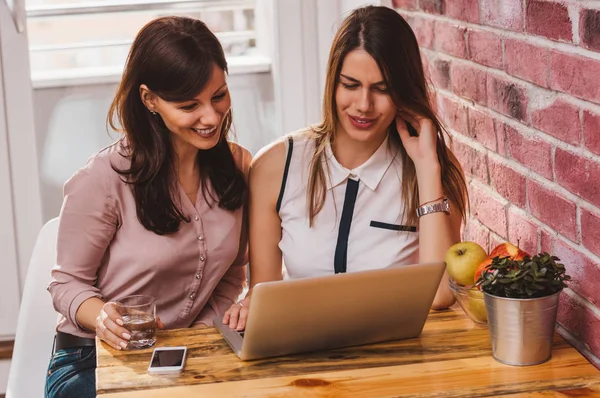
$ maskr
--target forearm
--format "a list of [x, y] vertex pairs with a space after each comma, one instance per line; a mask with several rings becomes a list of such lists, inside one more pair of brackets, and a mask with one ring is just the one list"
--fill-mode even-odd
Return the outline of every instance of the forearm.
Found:
[[105, 303], [100, 299], [96, 297], [92, 297], [83, 302], [79, 307], [76, 313], [76, 318], [78, 323], [83, 327], [91, 331], [95, 331], [96, 319], [100, 313]]
[[[444, 261], [445, 255], [447, 251], [452, 245], [460, 240], [459, 231], [453, 224], [451, 216], [443, 212], [437, 212], [422, 216], [419, 220], [419, 262], [422, 263]], [[438, 169], [431, 167], [417, 174], [420, 203], [436, 200], [444, 195], [441, 179], [441, 174]], [[454, 298], [448, 284], [448, 275], [444, 273], [435, 298], [432, 308], [437, 309], [446, 308], [454, 303]]]
[[[419, 218], [419, 261], [422, 263], [428, 262], [443, 261], [446, 253], [450, 246], [458, 242], [459, 237], [453, 227], [451, 217], [442, 211], [425, 215]], [[419, 199], [421, 204], [438, 199], [444, 195], [441, 180], [441, 173], [437, 170], [427, 169], [418, 176]]]

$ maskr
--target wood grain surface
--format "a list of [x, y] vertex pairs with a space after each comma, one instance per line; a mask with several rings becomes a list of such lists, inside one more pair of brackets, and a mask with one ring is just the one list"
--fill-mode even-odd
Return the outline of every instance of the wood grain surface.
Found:
[[237, 357], [214, 328], [194, 329], [181, 329], [157, 332], [157, 346], [188, 346], [188, 356], [184, 371], [178, 375], [149, 375], [147, 371], [152, 349], [132, 351], [117, 351], [98, 341], [97, 393], [104, 398], [136, 398], [205, 396], [210, 397], [400, 397], [483, 397], [488, 396], [519, 397], [600, 397], [600, 372], [556, 333], [552, 359], [544, 364], [525, 367], [508, 366], [496, 362], [492, 357], [488, 330], [475, 325], [457, 307], [446, 311], [432, 311], [422, 333], [418, 338], [275, 358], [244, 362]]

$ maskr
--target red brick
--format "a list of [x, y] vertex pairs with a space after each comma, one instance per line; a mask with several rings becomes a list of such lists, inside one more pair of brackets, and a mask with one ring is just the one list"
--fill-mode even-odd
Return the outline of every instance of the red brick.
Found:
[[[446, 5], [445, 6], [446, 0], [419, 0], [419, 8], [424, 11], [428, 13], [437, 14], [444, 14]], [[452, 1], [454, 0], [449, 0]]]
[[506, 130], [507, 126], [503, 123], [497, 120], [494, 120], [497, 139], [497, 151], [500, 155], [508, 157], [507, 147], [508, 143], [507, 133]]
[[525, 121], [527, 113], [527, 91], [523, 86], [492, 75], [488, 75], [487, 80], [487, 101], [488, 107], [513, 118], [523, 121]]
[[451, 17], [457, 19], [473, 23], [479, 23], [479, 15], [478, 0], [451, 0], [446, 3], [446, 14]]
[[526, 26], [527, 32], [547, 37], [551, 39], [572, 42], [572, 25], [568, 14], [568, 10], [566, 6], [555, 2], [534, 0], [527, 1], [526, 20]]
[[585, 247], [592, 252], [600, 256], [600, 215], [594, 214], [582, 208], [581, 213], [581, 230], [582, 242]]
[[425, 76], [426, 80], [431, 78], [431, 65], [430, 61], [429, 56], [421, 51], [421, 60], [423, 69]]
[[586, 148], [595, 153], [600, 155], [600, 114], [594, 114], [587, 110], [584, 110], [583, 115], [583, 130], [584, 140]]
[[600, 84], [592, 84], [600, 81], [600, 61], [580, 56], [551, 51], [550, 54], [550, 88], [562, 91], [586, 100], [595, 102], [600, 104]]
[[531, 180], [528, 183], [528, 197], [530, 209], [532, 215], [564, 236], [574, 241], [577, 241], [576, 212], [576, 205], [554, 192], [546, 188]]
[[552, 254], [556, 256], [560, 259], [560, 263], [564, 263], [567, 273], [571, 276], [572, 280], [569, 284], [570, 288], [595, 305], [600, 305], [600, 294], [597, 287], [600, 286], [600, 264], [595, 263], [594, 261], [582, 253], [571, 247], [559, 239], [554, 239], [554, 250]]
[[463, 236], [463, 241], [470, 241], [478, 243], [489, 254], [490, 236], [489, 230], [478, 222], [473, 220], [469, 220], [466, 225]]
[[460, 163], [465, 173], [476, 178], [482, 182], [487, 183], [488, 181], [487, 156], [486, 152], [481, 152], [467, 145], [454, 140], [454, 149], [453, 151]]
[[410, 16], [406, 19], [416, 36], [418, 43], [421, 47], [432, 49], [433, 48], [434, 34], [434, 27], [435, 23], [432, 19], [428, 19], [417, 16]]
[[488, 115], [473, 108], [468, 108], [469, 116], [469, 125], [468, 136], [478, 141], [491, 150], [496, 151], [497, 149], [496, 136], [495, 132], [494, 119]]
[[508, 241], [508, 237], [507, 235], [501, 236], [491, 233], [490, 236], [490, 252], [499, 245]]
[[487, 25], [515, 31], [523, 31], [523, 19], [522, 0], [480, 0], [481, 19], [481, 23]]
[[600, 10], [582, 9], [580, 14], [579, 27], [579, 32], [582, 46], [591, 50], [600, 51]]
[[508, 145], [511, 156], [520, 163], [537, 173], [551, 180], [553, 179], [552, 164], [552, 148], [550, 144], [535, 136], [530, 139], [525, 137], [515, 129], [507, 125], [506, 126]]
[[496, 33], [470, 29], [468, 32], [468, 37], [469, 59], [480, 64], [499, 69], [502, 69], [502, 39]]
[[489, 165], [490, 185], [502, 196], [512, 203], [523, 209], [526, 207], [526, 178], [521, 174], [505, 165], [502, 164], [490, 158], [488, 161]]
[[467, 108], [463, 105], [443, 95], [438, 95], [438, 113], [443, 121], [444, 125], [462, 135], [468, 131], [468, 117]]
[[543, 230], [541, 230], [540, 237], [540, 250], [543, 254], [543, 252], [549, 253], [553, 253], [553, 237], [547, 232]]
[[581, 124], [579, 116], [579, 108], [572, 105], [562, 100], [557, 100], [547, 107], [537, 110], [532, 113], [532, 125], [538, 129], [543, 131], [565, 142], [577, 145], [581, 142]]
[[493, 231], [502, 236], [507, 236], [507, 229], [506, 206], [486, 192], [472, 185], [470, 190], [471, 200], [471, 212], [479, 221]]
[[450, 61], [445, 60], [441, 59], [437, 59], [432, 63], [430, 65], [430, 74], [432, 81], [437, 88], [448, 89], [450, 88]]
[[484, 70], [466, 65], [461, 65], [454, 63], [451, 66], [451, 80], [454, 92], [458, 95], [475, 101], [481, 104], [485, 105], [487, 100], [486, 95], [487, 75]]
[[555, 170], [557, 182], [562, 186], [600, 208], [600, 163], [582, 157], [576, 154], [557, 148], [555, 154]]
[[505, 70], [507, 73], [538, 85], [543, 87], [547, 87], [549, 49], [548, 49], [519, 40], [506, 38], [504, 42], [504, 58]]
[[416, 6], [417, 0], [393, 0], [393, 7], [396, 8], [400, 8], [406, 10], [412, 10], [416, 9]]
[[595, 356], [600, 356], [600, 319], [588, 308], [579, 304], [566, 293], [562, 293], [559, 303], [557, 318], [558, 322], [574, 336], [583, 342]]
[[466, 28], [453, 24], [441, 21], [437, 21], [435, 25], [435, 49], [457, 57], [466, 58], [466, 48], [465, 37]]
[[538, 238], [538, 229], [536, 225], [516, 211], [511, 207], [508, 212], [508, 240], [522, 249], [532, 256], [537, 254]]

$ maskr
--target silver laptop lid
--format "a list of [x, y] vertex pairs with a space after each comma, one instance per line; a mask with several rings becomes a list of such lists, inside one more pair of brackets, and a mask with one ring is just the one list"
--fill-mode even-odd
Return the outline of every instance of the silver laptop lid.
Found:
[[445, 268], [445, 263], [435, 263], [392, 267], [383, 269], [348, 273], [311, 278], [262, 283], [256, 285], [253, 290], [251, 306], [241, 351], [235, 352], [244, 360], [255, 359], [325, 349], [330, 349], [414, 337], [420, 335]]

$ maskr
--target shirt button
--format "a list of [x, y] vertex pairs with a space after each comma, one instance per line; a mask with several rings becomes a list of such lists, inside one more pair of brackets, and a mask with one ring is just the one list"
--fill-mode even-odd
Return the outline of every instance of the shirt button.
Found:
[[194, 218], [195, 221], [198, 221], [199, 220], [199, 216], [197, 215], [195, 215]]
[[194, 299], [195, 295], [194, 293], [193, 293], [189, 295], [189, 297], [192, 301]]
[[201, 279], [202, 275], [202, 273], [198, 273], [195, 275], [196, 279]]
[[203, 241], [204, 240], [204, 236], [203, 235], [199, 235], [198, 238], [199, 241]]
[[204, 254], [201, 254], [200, 256], [200, 260], [202, 261], [206, 261], [204, 260], [206, 259]]

